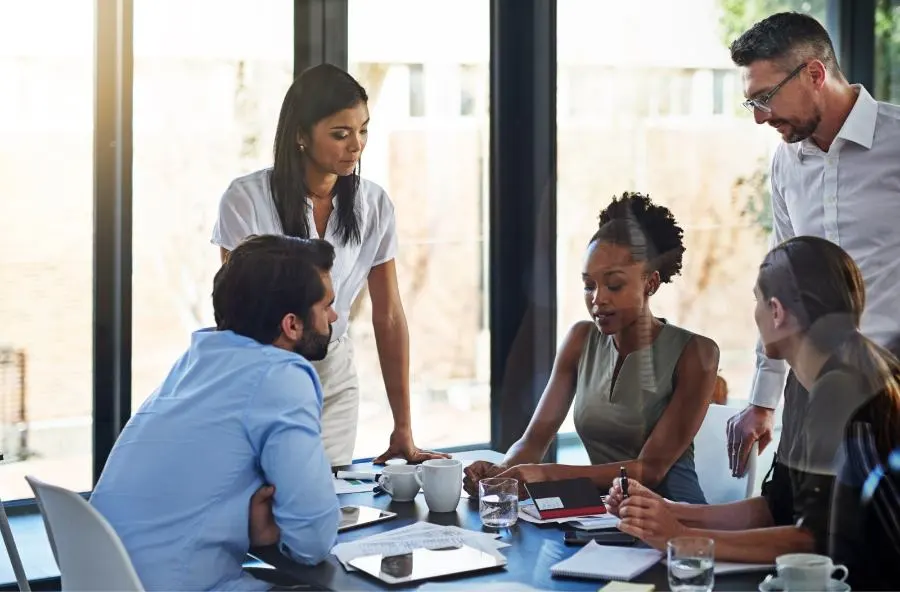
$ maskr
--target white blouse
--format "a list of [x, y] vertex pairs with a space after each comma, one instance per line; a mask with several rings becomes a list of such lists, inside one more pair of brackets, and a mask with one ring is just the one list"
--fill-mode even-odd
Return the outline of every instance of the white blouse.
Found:
[[[323, 238], [335, 246], [336, 254], [332, 275], [336, 301], [334, 306], [338, 316], [333, 328], [332, 340], [337, 340], [346, 334], [351, 306], [364, 285], [372, 268], [395, 258], [397, 249], [397, 239], [394, 207], [385, 190], [374, 182], [360, 179], [356, 205], [361, 225], [361, 243], [344, 245], [337, 234], [335, 214], [327, 221], [325, 237], [319, 237], [313, 217], [312, 201], [307, 197], [310, 237]], [[284, 234], [272, 195], [269, 182], [270, 169], [264, 169], [233, 180], [221, 199], [218, 216], [211, 238], [212, 243], [229, 251], [234, 249], [243, 239], [252, 234]]]

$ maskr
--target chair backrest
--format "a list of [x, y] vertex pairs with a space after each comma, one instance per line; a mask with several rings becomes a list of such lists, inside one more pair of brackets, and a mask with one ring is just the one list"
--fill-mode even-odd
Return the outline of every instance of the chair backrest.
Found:
[[117, 535], [102, 515], [78, 494], [61, 487], [47, 484], [30, 476], [25, 477], [35, 494], [61, 574], [62, 590], [125, 591], [141, 592], [143, 588], [125, 548]]
[[0, 530], [17, 582], [20, 592], [30, 592], [30, 586], [17, 548], [6, 512], [0, 499]]
[[715, 504], [738, 501], [750, 497], [754, 489], [758, 449], [755, 443], [750, 453], [747, 472], [744, 477], [738, 478], [733, 477], [729, 465], [726, 426], [729, 418], [740, 412], [739, 408], [714, 404], [710, 404], [704, 421], [694, 440], [695, 458], [695, 467], [701, 487], [708, 503]]

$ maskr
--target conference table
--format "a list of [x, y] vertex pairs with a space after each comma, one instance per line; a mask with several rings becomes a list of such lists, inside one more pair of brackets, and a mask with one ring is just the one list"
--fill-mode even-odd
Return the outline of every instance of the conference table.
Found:
[[[493, 530], [482, 527], [476, 497], [461, 499], [454, 513], [430, 513], [421, 491], [414, 502], [393, 502], [388, 494], [375, 495], [371, 492], [339, 495], [341, 505], [365, 505], [388, 510], [397, 514], [397, 518], [341, 533], [337, 542], [352, 541], [423, 521], [441, 525], [451, 525], [474, 531], [499, 533], [502, 541], [511, 545], [499, 551], [508, 558], [505, 569], [458, 576], [431, 582], [421, 582], [389, 588], [399, 590], [415, 589], [498, 590], [534, 589], [543, 590], [597, 590], [606, 583], [601, 580], [576, 579], [550, 576], [550, 567], [572, 555], [581, 547], [564, 545], [562, 524], [533, 524], [520, 520], [510, 529]], [[277, 553], [256, 553], [283, 578], [320, 590], [384, 590], [387, 584], [360, 572], [347, 572], [333, 554], [317, 566], [302, 566]], [[747, 574], [721, 575], [716, 577], [715, 590], [755, 591], [766, 574], [758, 572]], [[653, 584], [656, 591], [669, 590], [666, 566], [659, 563], [632, 580], [633, 583]], [[503, 455], [489, 450], [477, 450], [452, 454], [464, 462], [475, 460], [500, 461]], [[381, 470], [363, 462], [342, 469], [365, 471]]]

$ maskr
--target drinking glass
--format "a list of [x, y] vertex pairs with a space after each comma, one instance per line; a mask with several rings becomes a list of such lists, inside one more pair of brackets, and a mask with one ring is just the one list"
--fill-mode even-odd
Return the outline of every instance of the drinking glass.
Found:
[[484, 526], [492, 528], [508, 528], [515, 524], [518, 518], [518, 480], [509, 478], [487, 478], [479, 480], [479, 510], [481, 519]]
[[668, 580], [672, 592], [709, 592], [713, 589], [714, 581], [714, 541], [708, 538], [698, 537], [678, 537], [668, 541], [667, 548]]

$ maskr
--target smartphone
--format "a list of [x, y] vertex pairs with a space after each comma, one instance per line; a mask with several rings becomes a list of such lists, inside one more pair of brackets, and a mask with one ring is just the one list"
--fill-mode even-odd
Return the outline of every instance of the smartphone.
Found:
[[396, 517], [396, 513], [381, 509], [367, 506], [343, 506], [341, 509], [341, 516], [338, 531], [339, 532], [387, 520]]
[[595, 541], [597, 544], [604, 545], [628, 546], [633, 545], [637, 542], [637, 538], [617, 530], [604, 532], [588, 531], [566, 531], [564, 534], [564, 542], [568, 545], [584, 545], [591, 541]]

